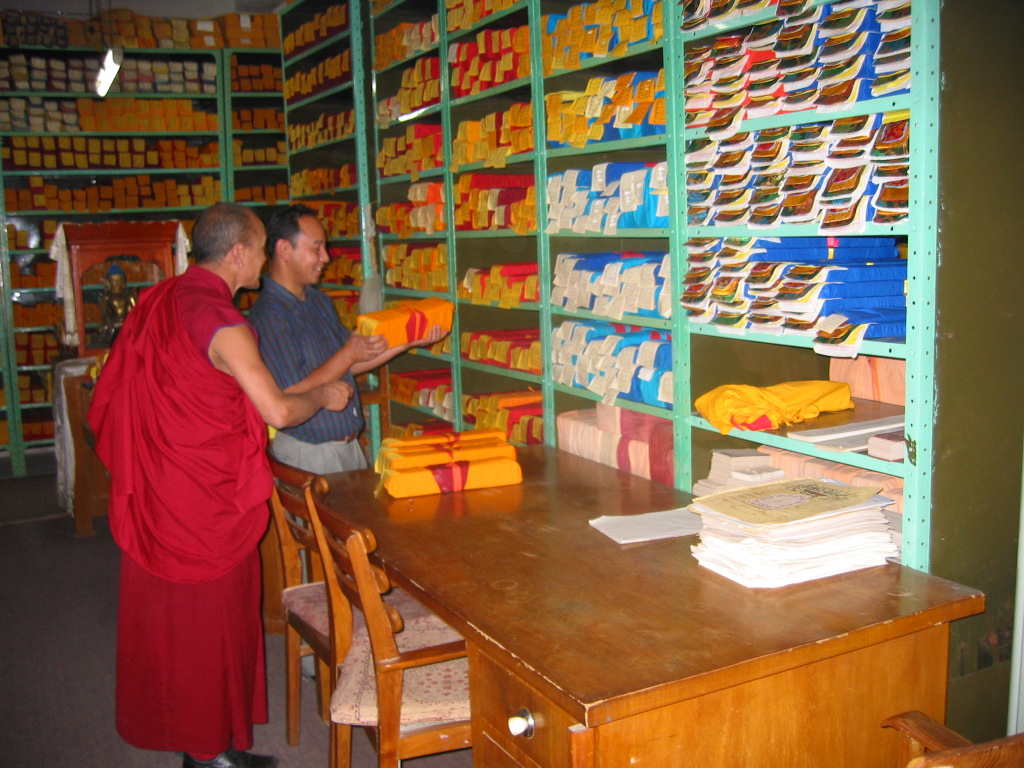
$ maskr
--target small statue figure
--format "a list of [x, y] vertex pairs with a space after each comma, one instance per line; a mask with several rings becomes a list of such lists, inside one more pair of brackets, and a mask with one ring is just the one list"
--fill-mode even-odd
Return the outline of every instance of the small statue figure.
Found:
[[137, 299], [135, 290], [127, 285], [126, 274], [120, 266], [113, 264], [107, 271], [104, 278], [105, 287], [100, 296], [99, 303], [101, 311], [102, 322], [98, 333], [99, 339], [104, 346], [112, 344], [117, 332], [123, 324], [128, 313], [135, 304]]

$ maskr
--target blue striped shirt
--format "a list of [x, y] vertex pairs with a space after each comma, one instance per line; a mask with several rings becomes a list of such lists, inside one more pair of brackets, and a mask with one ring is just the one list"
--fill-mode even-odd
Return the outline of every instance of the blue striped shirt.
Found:
[[[306, 286], [304, 300], [300, 300], [268, 276], [264, 274], [262, 289], [248, 316], [249, 320], [259, 333], [259, 348], [262, 357], [280, 387], [284, 389], [306, 378], [344, 345], [350, 336], [349, 330], [341, 323], [331, 299], [320, 290]], [[357, 391], [348, 406], [341, 412], [322, 410], [300, 425], [283, 429], [284, 433], [304, 442], [318, 444], [347, 438], [361, 431], [364, 423]], [[355, 388], [354, 378], [350, 372], [341, 378]]]

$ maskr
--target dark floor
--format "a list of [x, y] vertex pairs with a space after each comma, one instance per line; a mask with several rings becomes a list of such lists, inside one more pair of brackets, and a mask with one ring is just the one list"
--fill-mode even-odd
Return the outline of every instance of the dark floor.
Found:
[[[50, 447], [28, 449], [25, 453], [25, 463], [28, 475], [34, 476], [41, 475], [53, 475], [56, 471], [56, 461], [54, 449]], [[0, 450], [0, 482], [14, 477], [12, 462], [9, 452]]]
[[[0, 479], [0, 740], [0, 767], [11, 768], [175, 768], [181, 764], [177, 755], [137, 750], [122, 742], [114, 728], [113, 682], [116, 614], [116, 588], [119, 554], [103, 518], [97, 520], [95, 536], [76, 539], [71, 517], [57, 507], [54, 474], [25, 477]], [[280, 755], [282, 768], [326, 768], [328, 761], [328, 728], [317, 716], [313, 683], [305, 681], [301, 743], [297, 748], [287, 747], [284, 736], [284, 709], [283, 636], [267, 636], [267, 655], [270, 723], [255, 727], [255, 751]], [[471, 768], [472, 752], [464, 751], [404, 761], [405, 768]], [[371, 768], [377, 763], [367, 738], [355, 735], [352, 768]]]

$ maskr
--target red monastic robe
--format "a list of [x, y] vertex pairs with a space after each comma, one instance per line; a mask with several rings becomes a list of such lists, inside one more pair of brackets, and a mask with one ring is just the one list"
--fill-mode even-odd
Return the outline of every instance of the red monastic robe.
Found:
[[211, 271], [193, 266], [185, 275], [167, 280], [144, 292], [126, 322], [99, 377], [88, 419], [96, 437], [96, 451], [111, 473], [110, 529], [123, 552], [118, 630], [117, 726], [124, 740], [140, 748], [208, 753], [251, 748], [253, 722], [266, 722], [266, 696], [260, 604], [259, 541], [267, 526], [271, 477], [265, 455], [267, 427], [234, 378], [214, 368], [207, 353], [216, 330], [246, 322], [232, 303], [228, 285]]

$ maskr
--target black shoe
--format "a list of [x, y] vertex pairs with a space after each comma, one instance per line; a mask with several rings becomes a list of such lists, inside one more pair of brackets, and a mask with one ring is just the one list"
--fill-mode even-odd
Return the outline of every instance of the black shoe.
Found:
[[183, 759], [183, 768], [276, 768], [278, 764], [278, 758], [274, 756], [249, 753], [231, 749], [208, 761], [197, 760], [185, 752]]

